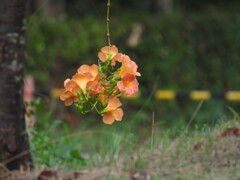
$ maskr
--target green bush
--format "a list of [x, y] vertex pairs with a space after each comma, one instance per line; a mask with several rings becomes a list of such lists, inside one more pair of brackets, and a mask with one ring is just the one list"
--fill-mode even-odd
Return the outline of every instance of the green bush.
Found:
[[[159, 88], [172, 88], [184, 90], [197, 89], [208, 89], [221, 92], [225, 90], [239, 88], [240, 82], [238, 75], [240, 67], [240, 55], [239, 51], [240, 47], [240, 15], [200, 14], [190, 14], [186, 15], [172, 14], [154, 18], [150, 17], [138, 18], [121, 17], [113, 19], [111, 31], [113, 37], [113, 41], [119, 48], [121, 52], [130, 53], [139, 65], [142, 76], [139, 81], [145, 85], [141, 87], [150, 90], [154, 82], [158, 77], [158, 82]], [[65, 77], [69, 69], [76, 69], [76, 67], [84, 63], [91, 63], [95, 61], [99, 48], [106, 44], [105, 33], [105, 25], [96, 18], [87, 18], [60, 22], [52, 20], [44, 20], [35, 16], [30, 18], [28, 27], [27, 38], [27, 71], [36, 75], [36, 78], [40, 78], [39, 73], [45, 78], [41, 80], [47, 80], [51, 71], [56, 72], [61, 72]], [[134, 50], [127, 47], [126, 42], [129, 36], [133, 22], [142, 20], [144, 27], [144, 32], [141, 38], [140, 44]], [[46, 70], [43, 73], [42, 69]]]
[[[111, 29], [112, 43], [118, 47], [120, 52], [128, 54], [139, 66], [139, 71], [143, 75], [139, 78], [141, 93], [147, 96], [154, 88], [165, 89], [171, 89], [179, 91], [188, 91], [196, 89], [205, 89], [214, 92], [224, 92], [228, 90], [238, 90], [240, 87], [239, 71], [240, 67], [240, 15], [231, 13], [225, 14], [216, 13], [202, 14], [198, 13], [184, 14], [177, 13], [153, 17], [148, 14], [139, 14], [132, 15], [126, 14], [111, 18]], [[44, 20], [38, 17], [34, 16], [29, 19], [27, 35], [27, 73], [33, 74], [40, 83], [54, 86], [63, 84], [63, 80], [72, 75], [81, 64], [91, 64], [97, 61], [97, 53], [101, 47], [106, 45], [105, 24], [104, 20], [87, 16], [80, 19], [75, 19], [65, 20], [61, 22], [52, 20]], [[193, 102], [189, 108], [177, 101], [170, 102], [163, 105], [161, 110], [158, 109], [162, 102], [156, 101], [152, 103], [145, 99], [134, 102], [138, 105], [146, 104], [143, 110], [148, 113], [154, 110], [158, 112], [159, 116], [166, 121], [172, 122], [176, 119], [189, 119], [197, 105]], [[143, 24], [143, 33], [139, 45], [135, 48], [130, 48], [126, 43], [132, 31], [132, 25], [137, 22]], [[218, 107], [223, 107], [221, 103], [217, 102], [215, 103], [207, 103], [204, 111], [208, 114], [208, 111], [214, 112], [218, 111], [222, 114], [222, 108], [216, 109]], [[171, 109], [171, 112], [163, 114], [167, 108]], [[136, 105], [133, 103], [132, 110], [136, 109]], [[199, 115], [204, 121], [207, 121], [205, 117]], [[177, 107], [182, 107], [178, 111]], [[186, 113], [190, 116], [186, 118]]]
[[218, 15], [191, 14], [187, 16], [176, 15], [159, 18], [147, 23], [146, 30], [141, 43], [138, 49], [140, 66], [144, 81], [149, 84], [159, 74], [159, 88], [173, 88], [181, 90], [204, 89], [222, 92], [229, 89], [238, 89], [240, 86], [240, 79], [238, 78], [240, 63], [240, 55], [239, 51], [240, 47], [239, 33], [240, 23], [240, 15], [234, 15], [222, 16]]
[[66, 21], [60, 22], [52, 19], [44, 20], [36, 16], [29, 17], [29, 20], [27, 34], [27, 73], [33, 74], [37, 80], [41, 83], [46, 83], [50, 76], [54, 81], [54, 76], [59, 79], [60, 78], [65, 78], [72, 73], [74, 68], [74, 72], [80, 64], [87, 63], [90, 61], [92, 61], [93, 55], [90, 51], [97, 51], [96, 47], [102, 46], [104, 39], [104, 30], [101, 24], [96, 21], [98, 20], [91, 18], [86, 18], [82, 20], [74, 20], [67, 22]]

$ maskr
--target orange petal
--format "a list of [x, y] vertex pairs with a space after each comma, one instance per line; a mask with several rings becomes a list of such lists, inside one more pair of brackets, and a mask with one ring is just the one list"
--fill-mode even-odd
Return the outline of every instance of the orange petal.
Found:
[[103, 115], [103, 122], [106, 124], [112, 124], [114, 121], [114, 117], [110, 112]]
[[123, 62], [127, 62], [131, 60], [129, 56], [124, 54], [122, 56], [122, 60]]
[[106, 47], [101, 48], [101, 52], [105, 53], [105, 54], [109, 53], [110, 49], [110, 47], [108, 46], [104, 46]]
[[111, 46], [109, 51], [112, 53], [117, 54], [118, 52], [118, 48], [114, 45]]
[[114, 99], [110, 99], [106, 101], [108, 104], [106, 108], [107, 111], [115, 110], [117, 108], [122, 105], [122, 104], [118, 98], [112, 98]]
[[64, 82], [64, 88], [66, 85], [70, 80], [71, 79], [66, 79]]
[[135, 74], [136, 76], [140, 76], [142, 75], [138, 72], [136, 72]]
[[77, 87], [78, 85], [75, 81], [71, 80], [67, 82], [65, 86], [65, 87], [67, 90], [71, 90]]
[[77, 71], [79, 73], [85, 73], [89, 71], [89, 66], [87, 65], [83, 65], [79, 67]]
[[137, 90], [135, 91], [133, 88], [126, 88], [126, 92], [125, 90], [126, 94], [126, 96], [133, 96], [136, 91], [137, 92]]
[[114, 110], [113, 109], [112, 114], [115, 120], [120, 121], [122, 120], [123, 114], [124, 114], [122, 109], [120, 108], [118, 108]]
[[80, 66], [77, 71], [79, 74], [88, 73], [86, 72], [91, 72], [94, 77], [97, 76], [98, 72], [98, 66], [95, 64], [91, 65], [93, 66], [84, 65]]
[[60, 95], [60, 99], [63, 101], [64, 101], [73, 95], [72, 94], [70, 91], [64, 89], [61, 93]]
[[138, 68], [137, 64], [128, 57], [130, 56], [124, 55], [123, 55], [121, 60], [122, 62], [122, 66], [120, 70], [119, 75], [122, 75], [127, 73], [132, 74], [138, 76], [140, 76], [140, 74], [141, 73], [137, 72], [137, 68]]
[[123, 81], [129, 81], [127, 82], [134, 81], [135, 80], [135, 76], [132, 74], [130, 74], [126, 73], [128, 74], [123, 74], [121, 78]]
[[115, 66], [116, 64], [116, 60], [112, 59], [111, 66]]
[[105, 62], [107, 59], [106, 55], [104, 53], [100, 52], [98, 53], [98, 57], [101, 61]]
[[74, 82], [75, 81], [81, 89], [86, 89], [87, 83], [92, 80], [93, 76], [91, 73], [77, 74], [79, 73], [75, 74], [72, 78]]
[[94, 64], [93, 65], [89, 67], [89, 71], [91, 72], [94, 77], [96, 77], [98, 74], [98, 65]]
[[117, 84], [118, 89], [122, 92], [125, 91], [125, 86], [123, 81], [119, 81]]
[[139, 84], [137, 80], [133, 74], [123, 74], [121, 77], [122, 81], [119, 81], [117, 84], [117, 86], [121, 92], [125, 92], [127, 96], [131, 96], [135, 94], [134, 93], [138, 91], [138, 86]]
[[71, 98], [69, 98], [64, 101], [65, 106], [69, 106], [72, 105], [73, 101], [73, 99]]
[[121, 62], [122, 60], [122, 53], [118, 53], [113, 57], [112, 61], [113, 60]]

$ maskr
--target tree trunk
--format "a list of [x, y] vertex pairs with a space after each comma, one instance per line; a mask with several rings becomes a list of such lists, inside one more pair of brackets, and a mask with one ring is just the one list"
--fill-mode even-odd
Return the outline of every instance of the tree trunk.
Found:
[[25, 31], [26, 15], [25, 17], [27, 0], [1, 0], [0, 7], [0, 81], [0, 95], [1, 99], [0, 104], [0, 162], [6, 162], [5, 166], [11, 170], [20, 168], [21, 166], [26, 167], [32, 166], [32, 159], [30, 154], [24, 154], [17, 158], [14, 157], [29, 150], [28, 137], [25, 126], [25, 109], [23, 101], [23, 73], [25, 58], [24, 49], [25, 51]]

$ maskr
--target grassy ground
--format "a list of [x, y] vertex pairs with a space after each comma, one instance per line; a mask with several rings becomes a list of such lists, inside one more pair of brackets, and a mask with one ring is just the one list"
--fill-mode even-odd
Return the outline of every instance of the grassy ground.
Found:
[[[163, 131], [156, 127], [150, 130], [149, 136], [144, 139], [137, 139], [133, 133], [129, 133], [123, 132], [117, 128], [119, 124], [110, 128], [105, 126], [96, 130], [84, 131], [83, 129], [73, 134], [69, 134], [62, 137], [56, 137], [53, 139], [46, 139], [46, 142], [36, 142], [36, 137], [42, 140], [41, 133], [36, 136], [32, 145], [34, 150], [33, 153], [37, 165], [34, 172], [24, 173], [12, 173], [13, 179], [27, 179], [37, 179], [40, 173], [49, 169], [54, 177], [59, 176], [72, 179], [105, 179], [122, 179], [134, 179], [140, 180], [139, 176], [158, 180], [159, 179], [199, 179], [210, 180], [214, 179], [229, 180], [239, 179], [240, 175], [240, 131], [239, 133], [240, 125], [239, 121], [235, 119], [227, 122], [223, 122], [212, 128], [204, 127], [201, 129], [190, 132], [186, 131], [181, 131], [172, 135], [171, 131]], [[225, 130], [231, 127], [239, 128], [235, 134], [231, 130], [223, 137], [222, 135]], [[141, 132], [136, 132], [136, 134], [141, 134]]]
[[94, 159], [87, 169], [92, 169], [91, 175], [95, 175], [101, 179], [129, 179], [131, 173], [133, 177], [134, 172], [139, 172], [146, 175], [147, 174], [153, 179], [185, 179], [238, 179], [240, 175], [239, 167], [240, 169], [240, 150], [239, 135], [235, 135], [230, 133], [226, 136], [222, 138], [222, 134], [227, 128], [232, 127], [240, 128], [240, 124], [235, 121], [231, 121], [220, 124], [213, 129], [206, 128], [200, 131], [196, 131], [188, 133], [181, 133], [176, 137], [171, 139], [169, 133], [155, 132], [152, 146], [152, 136], [142, 144], [137, 146], [133, 146], [129, 144], [128, 149], [122, 147], [126, 138], [121, 139], [116, 152], [112, 154], [106, 151], [104, 156], [99, 154], [98, 158]]
[[[32, 132], [32, 147], [36, 165], [34, 172], [17, 172], [8, 174], [6, 170], [5, 176], [9, 179], [36, 179], [41, 172], [50, 173], [49, 179], [57, 179], [57, 177], [63, 177], [73, 179], [94, 180], [108, 180], [117, 179], [124, 180], [133, 179], [140, 180], [140, 176], [157, 180], [162, 179], [170, 180], [175, 179], [199, 179], [210, 180], [214, 179], [219, 180], [237, 180], [240, 176], [240, 126], [239, 117], [229, 121], [224, 121], [212, 128], [206, 126], [194, 131], [182, 130], [176, 131], [166, 130], [162, 130], [156, 125], [152, 127], [150, 126], [145, 129], [139, 129], [132, 132], [128, 125], [124, 123], [119, 123], [112, 126], [108, 126], [102, 125], [87, 131], [83, 127], [75, 133], [67, 133], [65, 130], [65, 135], [61, 136], [49, 128], [48, 131], [40, 132]], [[232, 127], [236, 128], [235, 130], [231, 129], [225, 130]], [[52, 128], [61, 122], [55, 123]]]

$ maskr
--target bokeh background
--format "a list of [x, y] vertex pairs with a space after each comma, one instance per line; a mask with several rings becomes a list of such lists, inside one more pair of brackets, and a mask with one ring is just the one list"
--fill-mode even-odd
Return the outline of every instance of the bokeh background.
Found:
[[[139, 79], [141, 96], [136, 99], [123, 99], [123, 107], [125, 114], [122, 122], [116, 123], [120, 129], [125, 128], [138, 132], [144, 136], [152, 126], [152, 120], [162, 128], [183, 128], [190, 120], [200, 102], [187, 99], [187, 93], [193, 90], [209, 90], [217, 97], [203, 103], [191, 125], [193, 127], [206, 125], [213, 126], [221, 119], [227, 119], [231, 116], [230, 107], [238, 111], [240, 107], [239, 102], [231, 102], [224, 100], [222, 94], [230, 90], [240, 90], [240, 9], [240, 2], [236, 0], [204, 0], [200, 1], [192, 0], [112, 0], [110, 12], [110, 28], [112, 44], [116, 45], [122, 53], [128, 54], [139, 66], [142, 75]], [[64, 80], [74, 74], [79, 66], [83, 64], [92, 64], [97, 62], [97, 54], [101, 48], [107, 44], [106, 35], [106, 2], [98, 0], [29, 0], [28, 8], [27, 47], [26, 76], [33, 76], [35, 81], [35, 98], [40, 100], [46, 107], [44, 111], [51, 112], [51, 119], [65, 121], [73, 130], [82, 126], [93, 127], [102, 125], [101, 118], [94, 113], [82, 115], [73, 107], [66, 107], [56, 96], [55, 90], [63, 87]], [[182, 96], [170, 101], [157, 100], [154, 94], [159, 89], [168, 89], [181, 92]]]

